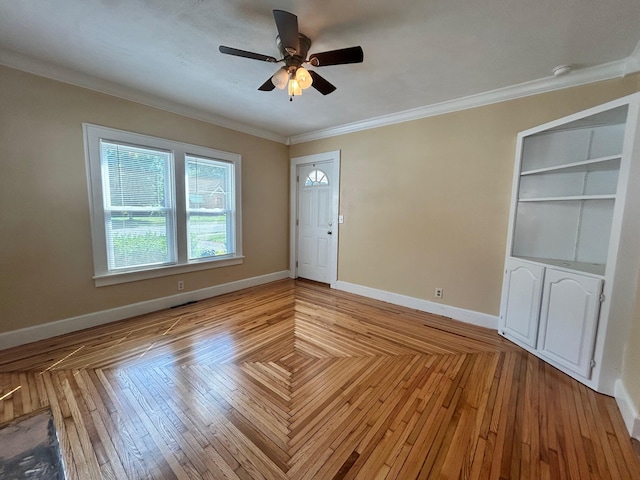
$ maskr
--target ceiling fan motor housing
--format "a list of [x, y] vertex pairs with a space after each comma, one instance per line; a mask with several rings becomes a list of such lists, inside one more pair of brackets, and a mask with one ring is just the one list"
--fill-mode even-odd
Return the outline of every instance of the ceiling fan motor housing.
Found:
[[292, 67], [299, 68], [306, 60], [308, 51], [312, 43], [308, 37], [301, 33], [298, 34], [299, 42], [299, 50], [294, 54], [290, 54], [282, 44], [279, 34], [276, 39], [276, 45], [284, 60], [286, 67]]

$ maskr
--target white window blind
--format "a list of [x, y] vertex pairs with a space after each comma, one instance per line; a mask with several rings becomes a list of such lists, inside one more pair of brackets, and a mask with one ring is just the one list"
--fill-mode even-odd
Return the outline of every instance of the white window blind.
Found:
[[171, 263], [175, 261], [174, 222], [175, 217], [171, 182], [173, 161], [171, 152], [138, 147], [106, 141], [100, 141], [100, 153], [103, 175], [103, 188], [105, 227], [109, 270], [125, 269]]

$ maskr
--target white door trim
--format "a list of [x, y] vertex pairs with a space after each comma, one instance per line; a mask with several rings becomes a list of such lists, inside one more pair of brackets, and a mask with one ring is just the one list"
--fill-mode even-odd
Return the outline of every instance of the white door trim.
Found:
[[334, 166], [334, 178], [332, 181], [332, 219], [334, 227], [331, 239], [330, 270], [330, 284], [331, 288], [335, 288], [337, 280], [339, 224], [338, 223], [340, 183], [340, 150], [333, 151], [299, 157], [291, 158], [290, 163], [290, 259], [289, 264], [290, 278], [298, 278], [296, 263], [298, 255], [298, 241], [297, 237], [298, 229], [296, 223], [298, 216], [298, 183], [296, 178], [298, 166], [312, 163], [332, 161]]

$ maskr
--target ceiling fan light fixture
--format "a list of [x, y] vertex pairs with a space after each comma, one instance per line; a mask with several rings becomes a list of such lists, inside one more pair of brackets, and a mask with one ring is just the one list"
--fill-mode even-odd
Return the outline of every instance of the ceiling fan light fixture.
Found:
[[290, 97], [303, 95], [302, 94], [302, 89], [298, 82], [295, 78], [291, 78], [289, 81], [288, 88], [288, 93]]
[[309, 88], [313, 84], [313, 79], [309, 72], [304, 67], [298, 67], [295, 73], [295, 79], [302, 90]]
[[287, 85], [289, 79], [289, 75], [288, 71], [286, 67], [281, 67], [271, 78], [272, 83], [279, 89], [284, 89]]

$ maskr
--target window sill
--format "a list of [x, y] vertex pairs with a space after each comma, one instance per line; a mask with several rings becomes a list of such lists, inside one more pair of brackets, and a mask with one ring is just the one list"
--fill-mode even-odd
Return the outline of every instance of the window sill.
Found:
[[124, 283], [185, 273], [223, 267], [242, 264], [244, 260], [244, 256], [237, 256], [229, 258], [210, 261], [179, 265], [163, 266], [157, 268], [141, 271], [115, 273], [103, 275], [97, 275], [93, 277], [96, 287], [99, 287]]

